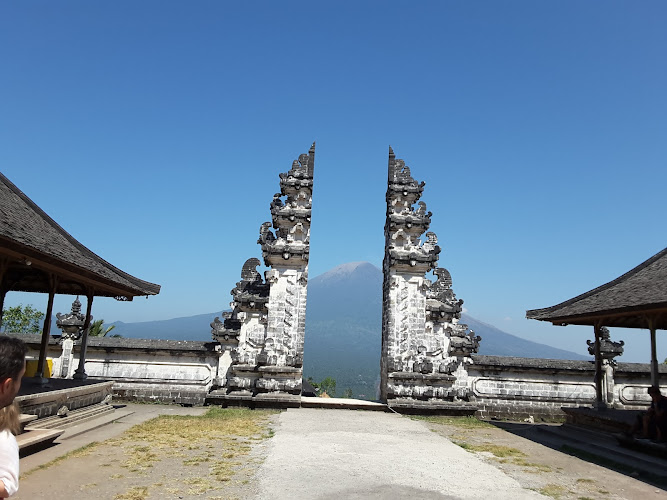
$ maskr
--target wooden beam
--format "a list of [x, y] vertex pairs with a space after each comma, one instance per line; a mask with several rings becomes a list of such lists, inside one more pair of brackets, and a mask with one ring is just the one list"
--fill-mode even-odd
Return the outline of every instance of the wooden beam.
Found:
[[4, 247], [0, 249], [0, 253], [11, 259], [20, 260], [27, 257], [31, 262], [31, 267], [38, 269], [50, 274], [54, 274], [64, 281], [71, 281], [77, 283], [81, 283], [84, 288], [89, 287], [95, 287], [98, 292], [102, 292], [106, 296], [125, 296], [130, 299], [137, 294], [137, 290], [128, 288], [115, 284], [109, 280], [94, 274], [87, 270], [76, 266], [61, 262], [52, 263], [45, 259], [39, 253], [22, 252]]
[[[588, 314], [576, 316], [554, 317], [541, 320], [551, 322], [554, 326], [569, 325], [586, 325], [595, 326], [596, 323], [602, 321], [601, 326], [628, 328], [635, 328], [644, 329], [643, 323], [646, 316], [651, 316], [656, 318], [655, 329], [667, 329], [667, 321], [663, 321], [667, 312], [667, 305], [659, 305], [643, 309], [635, 309], [623, 311], [607, 311], [597, 314]], [[628, 323], [622, 324], [624, 319], [635, 319], [637, 324], [642, 324], [641, 326], [628, 326]]]

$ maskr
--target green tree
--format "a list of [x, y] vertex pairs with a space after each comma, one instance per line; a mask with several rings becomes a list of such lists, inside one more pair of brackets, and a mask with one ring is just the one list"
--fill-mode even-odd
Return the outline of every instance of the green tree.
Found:
[[325, 391], [329, 397], [335, 397], [336, 389], [336, 380], [331, 377], [327, 377], [319, 383], [319, 393], [321, 396]]
[[349, 399], [353, 398], [353, 392], [351, 388], [346, 388], [343, 393], [343, 398], [347, 398]]
[[[91, 323], [88, 336], [99, 337], [106, 337], [115, 327], [115, 325], [111, 325], [105, 329], [104, 326], [104, 319], [99, 319], [101, 320], [96, 320]], [[109, 335], [109, 337], [122, 337], [119, 335]]]
[[312, 385], [316, 392], [319, 390], [319, 384], [311, 377], [313, 376], [309, 376], [306, 381]]
[[3, 310], [2, 323], [2, 332], [7, 333], [32, 334], [40, 333], [41, 329], [41, 322], [46, 315], [29, 305], [24, 306], [21, 304], [17, 306], [8, 308]]

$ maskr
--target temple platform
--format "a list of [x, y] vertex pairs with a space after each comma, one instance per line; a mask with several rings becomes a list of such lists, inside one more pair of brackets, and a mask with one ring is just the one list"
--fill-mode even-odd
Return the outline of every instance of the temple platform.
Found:
[[50, 444], [67, 430], [93, 420], [106, 423], [114, 419], [115, 410], [111, 404], [113, 382], [100, 380], [43, 379], [24, 377], [19, 393], [15, 400], [19, 404], [21, 413], [20, 419], [22, 431], [17, 439], [22, 455]]
[[113, 381], [88, 379], [84, 380], [60, 379], [43, 379], [23, 377], [21, 388], [16, 399], [21, 408], [21, 413], [37, 415], [39, 419], [54, 416], [65, 406], [68, 412], [102, 402], [106, 399], [111, 402]]

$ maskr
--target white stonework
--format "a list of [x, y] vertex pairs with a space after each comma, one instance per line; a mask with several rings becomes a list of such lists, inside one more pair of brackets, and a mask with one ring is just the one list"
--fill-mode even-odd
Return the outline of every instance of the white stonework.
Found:
[[[436, 235], [428, 230], [432, 213], [426, 211], [426, 203], [419, 201], [425, 184], [417, 183], [412, 177], [409, 169], [402, 160], [397, 160], [390, 147], [388, 172], [387, 213], [385, 228], [385, 254], [384, 263], [381, 381], [381, 399], [396, 407], [440, 408], [443, 403], [469, 398], [471, 394], [467, 376], [466, 365], [472, 362], [469, 356], [477, 350], [480, 338], [467, 331], [467, 326], [459, 323], [462, 301], [457, 300], [451, 288], [451, 277], [447, 270], [437, 267], [439, 250]], [[425, 274], [432, 270], [436, 279], [432, 281]]]
[[[432, 375], [410, 372], [390, 373], [392, 383], [399, 381], [396, 390], [404, 400], [426, 394], [430, 390], [437, 395], [448, 383], [456, 391], [459, 387], [472, 393], [468, 396], [476, 403], [476, 416], [507, 418], [521, 420], [530, 416], [563, 417], [562, 407], [593, 406], [595, 402], [594, 363], [589, 361], [573, 361], [472, 355], [473, 363], [459, 364], [450, 376], [456, 380], [448, 382], [436, 379]], [[215, 388], [221, 386], [218, 379], [225, 377], [224, 383], [229, 383], [231, 362], [230, 349], [207, 342], [150, 340], [115, 338], [90, 338], [85, 369], [91, 380], [113, 380], [114, 396], [128, 399], [189, 404], [218, 404], [225, 401]], [[621, 409], [645, 409], [651, 403], [646, 390], [651, 384], [650, 366], [646, 364], [618, 363], [609, 382], [613, 398], [608, 406]], [[290, 367], [250, 366], [250, 387], [257, 383], [278, 394], [283, 390], [295, 387], [298, 368]], [[64, 347], [53, 339], [48, 345], [47, 358], [53, 360], [54, 378], [61, 372], [57, 369]], [[38, 357], [41, 344], [41, 335], [21, 335], [29, 347], [28, 357]], [[77, 365], [81, 341], [75, 341], [71, 363]], [[661, 370], [661, 385], [667, 385], [667, 366]], [[255, 399], [275, 398], [271, 391], [256, 395]], [[414, 380], [410, 384], [406, 382], [411, 376]], [[425, 378], [428, 383], [417, 383]]]
[[293, 405], [301, 393], [310, 234], [314, 161], [314, 143], [308, 154], [302, 154], [289, 171], [280, 175], [280, 193], [275, 193], [271, 206], [272, 221], [261, 224], [258, 242], [261, 246], [264, 263], [269, 269], [264, 273], [264, 281], [256, 269], [261, 262], [257, 259], [249, 259], [243, 266], [242, 279], [232, 291], [232, 311], [223, 314], [223, 322], [218, 318], [211, 324], [213, 337], [220, 342], [221, 348], [230, 351], [232, 363], [216, 391], [217, 396], [225, 400], [245, 401], [251, 404], [262, 402], [285, 406]]

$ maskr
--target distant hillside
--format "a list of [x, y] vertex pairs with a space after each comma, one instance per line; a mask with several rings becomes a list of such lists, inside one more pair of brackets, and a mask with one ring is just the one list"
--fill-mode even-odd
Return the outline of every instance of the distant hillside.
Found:
[[[347, 388], [352, 389], [354, 395], [374, 399], [379, 385], [379, 370], [381, 343], [382, 285], [382, 271], [368, 262], [357, 262], [344, 264], [311, 279], [308, 286], [308, 295], [304, 363], [304, 376], [313, 378], [318, 381], [329, 375], [337, 380], [337, 395]], [[461, 321], [467, 324], [482, 338], [480, 354], [491, 355], [563, 359], [588, 359], [578, 354], [522, 339], [464, 314]], [[115, 322], [115, 333], [131, 338], [190, 340], [200, 340], [207, 341], [211, 339], [209, 324], [220, 312], [166, 320], [134, 323]]]

